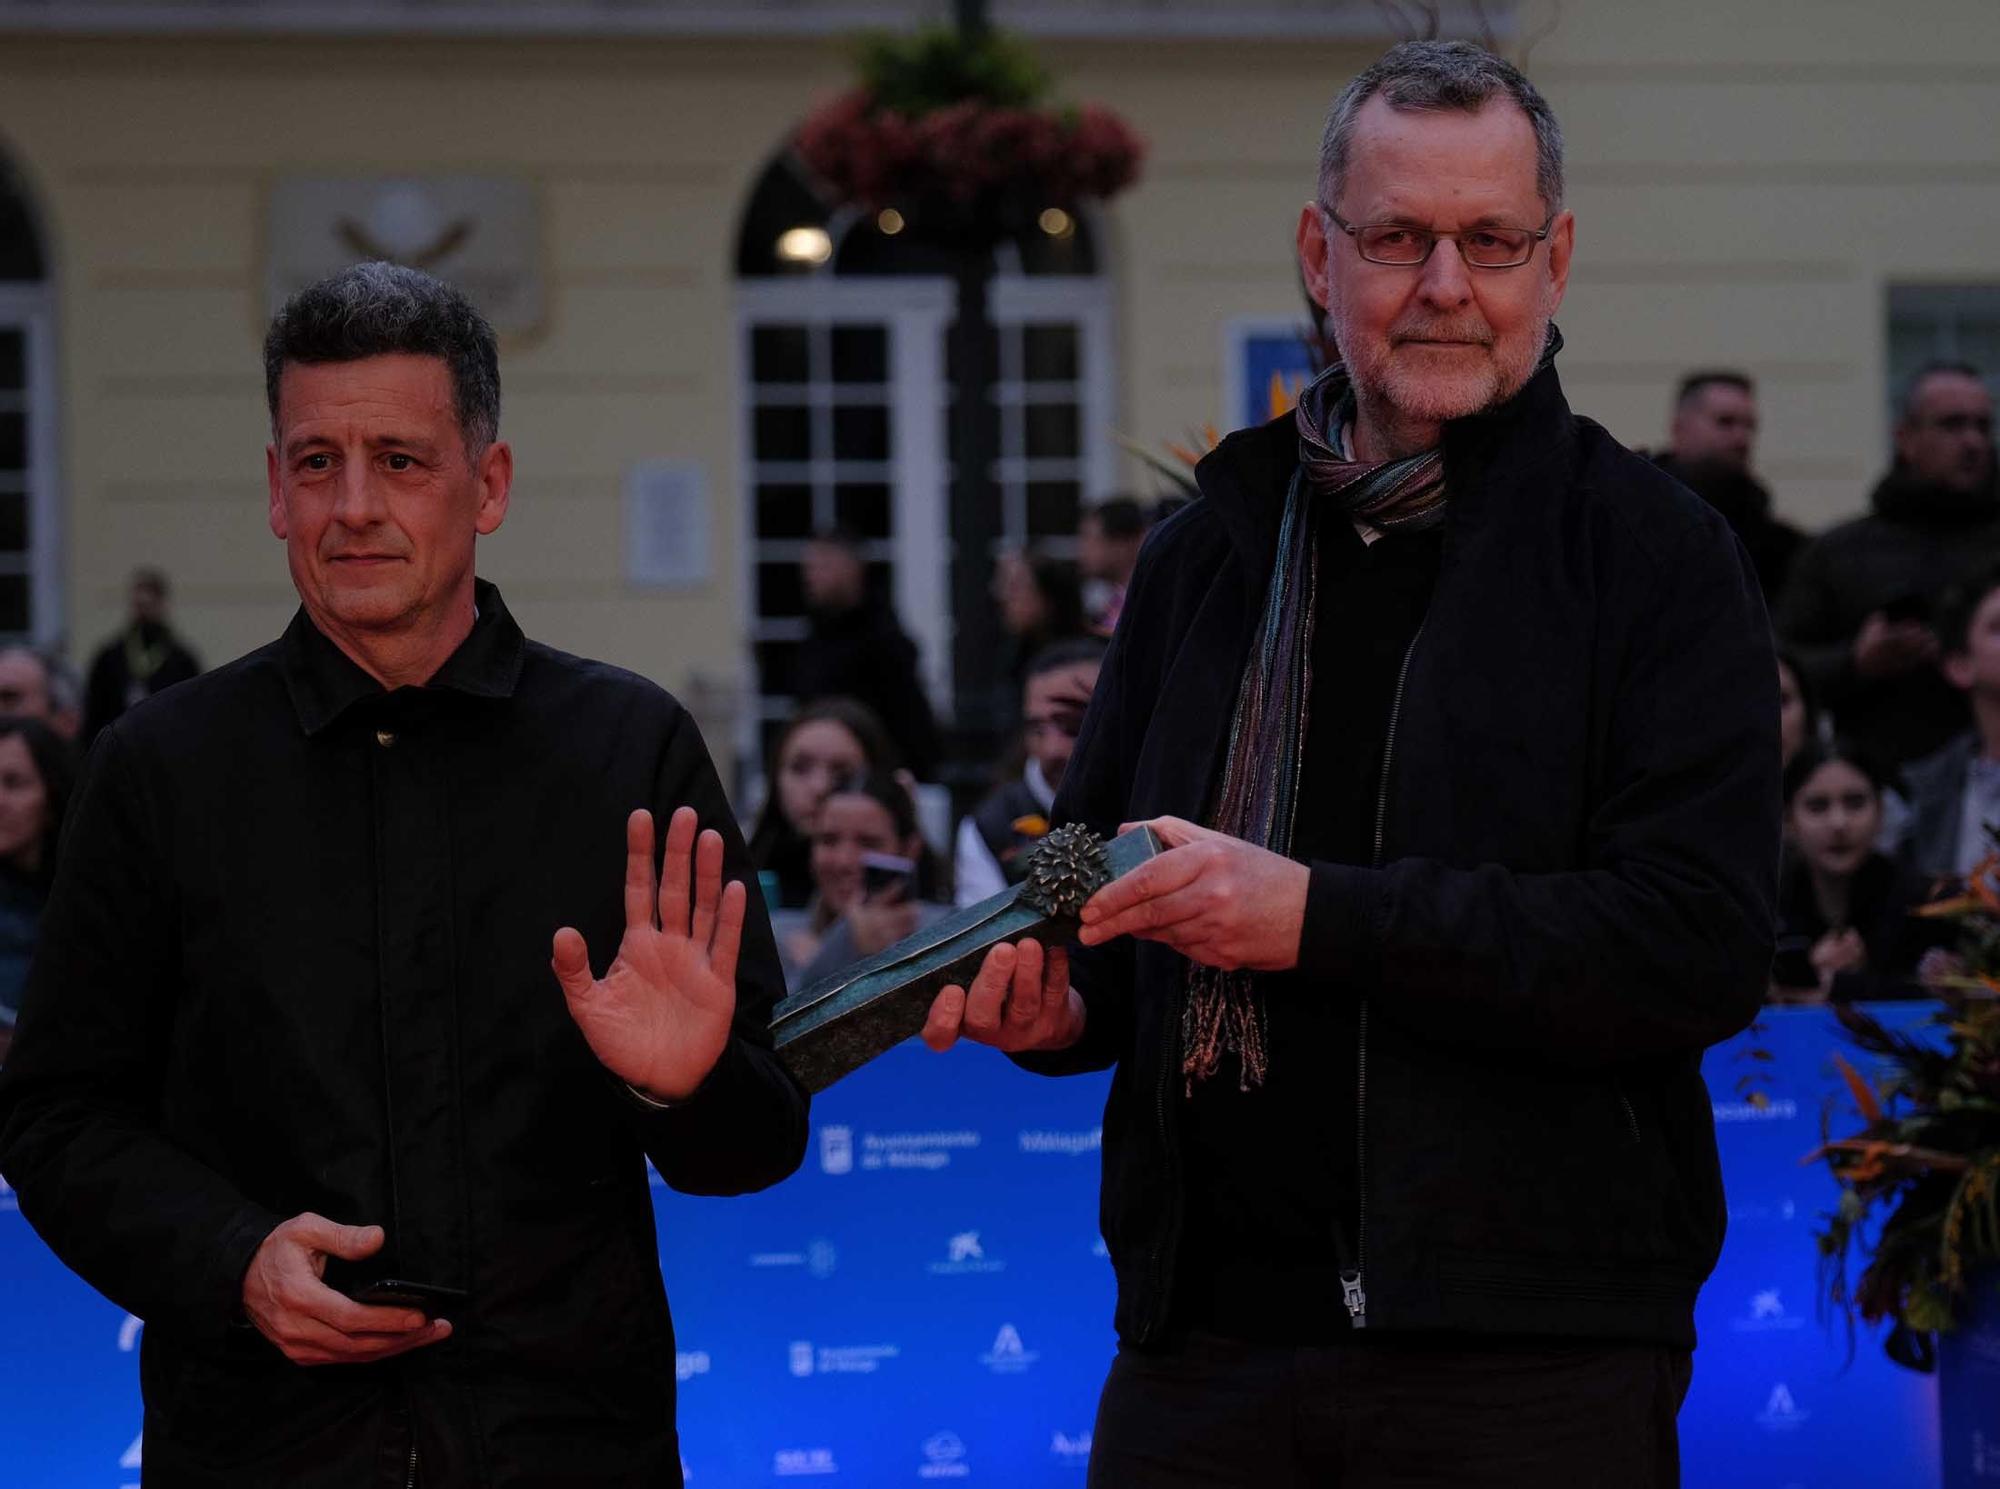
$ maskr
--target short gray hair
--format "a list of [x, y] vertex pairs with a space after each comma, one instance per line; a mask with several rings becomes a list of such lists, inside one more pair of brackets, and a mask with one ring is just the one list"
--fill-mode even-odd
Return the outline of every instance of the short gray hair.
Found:
[[293, 294], [271, 322], [263, 347], [267, 400], [275, 431], [283, 369], [289, 364], [338, 363], [397, 353], [436, 357], [447, 365], [453, 392], [454, 412], [468, 452], [476, 456], [498, 437], [500, 386], [495, 332], [459, 289], [418, 269], [381, 261], [356, 264]]
[[1320, 195], [1330, 206], [1337, 200], [1348, 165], [1355, 119], [1363, 105], [1378, 93], [1394, 108], [1416, 111], [1476, 110], [1503, 91], [1523, 110], [1533, 128], [1537, 144], [1537, 186], [1548, 213], [1560, 211], [1563, 198], [1563, 144], [1560, 125], [1545, 99], [1519, 69], [1480, 47], [1465, 41], [1410, 41], [1395, 46], [1356, 77], [1340, 93], [1330, 109], [1322, 141], [1319, 172]]

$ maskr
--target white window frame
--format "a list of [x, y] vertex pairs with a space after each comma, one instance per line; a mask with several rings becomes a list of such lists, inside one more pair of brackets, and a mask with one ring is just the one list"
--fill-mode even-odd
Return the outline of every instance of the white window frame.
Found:
[[[867, 552], [891, 562], [896, 612], [920, 650], [923, 685], [941, 717], [951, 711], [950, 475], [945, 420], [948, 402], [943, 339], [955, 312], [954, 288], [950, 280], [932, 276], [817, 276], [811, 278], [738, 281], [736, 303], [738, 462], [742, 542], [738, 546], [738, 581], [745, 598], [747, 693], [757, 704], [741, 714], [738, 757], [760, 772], [764, 704], [755, 652], [756, 641], [789, 639], [790, 629], [759, 621], [756, 608], [756, 566], [761, 559], [784, 556], [785, 544], [761, 545], [756, 528], [751, 330], [761, 324], [877, 323], [891, 326], [888, 384], [892, 416], [889, 470], [893, 537], [886, 553]], [[1079, 473], [1085, 504], [1111, 494], [1117, 477], [1111, 286], [1102, 275], [1030, 277], [1002, 273], [993, 282], [991, 309], [997, 327], [1044, 320], [1070, 321], [1079, 327]], [[1025, 502], [1009, 493], [996, 550], [1017, 544], [1025, 530]], [[1001, 367], [1002, 420], [1020, 418], [1016, 368]], [[1035, 463], [1003, 456], [995, 472], [1004, 480], [1040, 474]], [[1073, 541], [1047, 545], [1065, 557], [1074, 553]]]
[[[61, 513], [59, 498], [53, 293], [46, 283], [0, 283], [0, 326], [24, 331], [25, 358], [23, 391], [27, 410], [25, 487], [30, 542], [23, 558], [0, 554], [0, 573], [23, 573], [28, 578], [30, 606], [28, 641], [44, 650], [60, 642], [64, 628]], [[14, 395], [0, 392], [0, 407]]]

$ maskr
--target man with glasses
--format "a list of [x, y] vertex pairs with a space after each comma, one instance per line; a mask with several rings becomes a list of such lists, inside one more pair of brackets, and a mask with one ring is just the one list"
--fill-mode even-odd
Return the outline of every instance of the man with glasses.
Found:
[[1718, 1256], [1724, 1211], [1701, 1053], [1752, 1019], [1768, 974], [1778, 826], [1776, 668], [1756, 580], [1721, 516], [1566, 406], [1553, 363], [1573, 240], [1556, 118], [1520, 71], [1464, 42], [1395, 47], [1340, 94], [1326, 127], [1317, 190], [1298, 221], [1299, 261], [1344, 359], [1305, 390], [1295, 416], [1231, 435], [1197, 470], [1203, 497], [1157, 529], [1141, 561], [1054, 810], [1102, 832], [1147, 819], [1170, 849], [1086, 904], [1078, 951], [997, 947], [969, 986], [940, 993], [925, 1033], [933, 1047], [970, 1035], [1048, 1074], [1117, 1067], [1104, 1126], [1102, 1224], [1119, 1280], [1119, 1350], [1098, 1411], [1093, 1486], [1658, 1486], [1678, 1483], [1676, 1413], [1688, 1381], [1695, 1293]]
[[1978, 368], [1939, 361], [1921, 368], [1908, 385], [1894, 432], [1895, 462], [1871, 493], [1869, 513], [1825, 532], [1799, 555], [1778, 611], [1778, 624], [1843, 733], [1888, 763], [1901, 765], [1938, 750], [1971, 724], [1964, 697], [1942, 677], [1935, 611], [1946, 592], [2000, 553], [2000, 488], [1996, 488], [1993, 401]]

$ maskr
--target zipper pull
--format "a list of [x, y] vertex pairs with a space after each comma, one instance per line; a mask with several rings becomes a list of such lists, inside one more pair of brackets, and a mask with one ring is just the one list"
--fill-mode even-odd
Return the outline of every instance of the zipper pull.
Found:
[[1339, 1273], [1344, 1303], [1350, 1315], [1353, 1329], [1362, 1329], [1366, 1327], [1366, 1297], [1360, 1271], [1352, 1269], [1344, 1269]]

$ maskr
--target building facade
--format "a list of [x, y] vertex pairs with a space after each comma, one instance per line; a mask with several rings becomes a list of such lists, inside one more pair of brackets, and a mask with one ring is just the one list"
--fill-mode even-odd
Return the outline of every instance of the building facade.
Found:
[[[276, 634], [295, 603], [265, 512], [260, 332], [277, 295], [319, 267], [381, 251], [480, 282], [503, 327], [504, 432], [517, 451], [516, 503], [481, 558], [533, 635], [646, 672], [688, 699], [719, 749], [754, 756], [760, 717], [782, 711], [782, 651], [801, 623], [791, 563], [808, 528], [837, 517], [866, 536], [948, 707], [943, 339], [949, 286], [917, 265], [761, 261], [753, 240], [783, 218], [782, 145], [807, 108], [848, 81], [853, 26], [937, 18], [942, 6], [487, 3], [0, 1], [0, 629], [81, 654], [119, 622], [127, 573], [146, 562], [173, 575], [179, 623], [209, 659], [228, 658]], [[1886, 458], [1891, 388], [1909, 368], [1942, 351], [2000, 370], [2000, 11], [1985, 0], [1770, 0], [1758, 6], [1530, 3], [1447, 8], [1446, 25], [1523, 58], [1564, 119], [1578, 231], [1563, 367], [1572, 402], [1636, 446], [1662, 438], [1674, 379], [1692, 366], [1738, 366], [1759, 378], [1765, 410], [1759, 464], [1787, 517], [1814, 527], [1858, 510]], [[1003, 531], [1012, 539], [1063, 539], [1079, 503], [1153, 483], [1113, 436], [1155, 446], [1207, 423], [1242, 423], [1244, 334], [1301, 317], [1291, 241], [1328, 99], [1394, 35], [1375, 4], [1156, 4], [994, 6], [1035, 41], [1063, 97], [1117, 108], [1151, 146], [1140, 185], [1048, 247], [1003, 255], [1000, 285]]]

